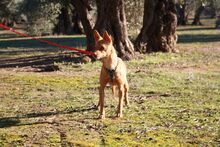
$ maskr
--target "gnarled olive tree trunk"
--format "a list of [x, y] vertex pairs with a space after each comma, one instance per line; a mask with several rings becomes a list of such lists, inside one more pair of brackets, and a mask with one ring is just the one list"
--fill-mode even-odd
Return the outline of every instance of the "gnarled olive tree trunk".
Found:
[[192, 23], [192, 25], [202, 25], [201, 20], [200, 22], [200, 17], [202, 13], [205, 9], [205, 8], [202, 2], [201, 2], [200, 6], [196, 9], [194, 19]]
[[73, 33], [72, 18], [70, 17], [73, 17], [69, 14], [68, 9], [68, 7], [63, 7], [61, 10], [61, 12], [58, 17], [57, 20], [58, 18], [58, 22], [59, 23], [55, 24], [55, 26], [53, 30], [53, 34], [59, 34], [57, 35], [64, 34], [68, 34], [68, 35]]
[[73, 25], [73, 29], [74, 33], [79, 34], [83, 34], [84, 33], [83, 26], [82, 27], [81, 22], [77, 12], [74, 10], [73, 10], [72, 14], [73, 13], [72, 17]]
[[186, 25], [188, 22], [188, 15], [186, 11], [186, 9], [187, 5], [185, 4], [176, 4], [177, 14], [178, 21], [178, 25]]
[[81, 23], [82, 23], [83, 27], [87, 40], [87, 50], [92, 51], [94, 50], [94, 44], [93, 31], [91, 23], [89, 19], [89, 10], [91, 9], [88, 3], [88, 0], [73, 0], [71, 1], [76, 10], [77, 14], [80, 19]]
[[126, 22], [126, 20], [124, 8], [124, 0], [96, 0], [97, 4], [97, 10], [98, 14], [96, 23], [95, 28], [96, 29], [101, 33], [102, 33], [106, 30], [110, 33], [114, 41], [113, 42], [118, 54], [121, 58], [129, 60], [130, 59], [131, 59], [134, 54], [134, 49], [132, 44], [128, 37]]
[[176, 50], [175, 48], [177, 39], [176, 32], [177, 22], [177, 18], [174, 0], [145, 0], [143, 26], [140, 33], [136, 39], [135, 44], [135, 49], [140, 52], [143, 53], [160, 51], [165, 52], [175, 52]]

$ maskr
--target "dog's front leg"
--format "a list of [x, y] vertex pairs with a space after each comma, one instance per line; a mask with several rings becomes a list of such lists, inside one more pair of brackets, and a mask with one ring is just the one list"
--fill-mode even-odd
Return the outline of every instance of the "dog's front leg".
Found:
[[123, 117], [122, 111], [123, 107], [124, 93], [124, 85], [120, 84], [122, 85], [119, 85], [119, 101], [117, 113], [117, 117]]
[[124, 93], [125, 97], [125, 99], [124, 99], [126, 107], [127, 106], [129, 106], [128, 94], [129, 86], [127, 82], [127, 80], [125, 85], [124, 86], [125, 95]]
[[105, 86], [103, 85], [101, 85], [99, 89], [99, 101], [98, 105], [100, 106], [100, 114], [99, 118], [102, 119], [106, 118], [105, 117], [104, 103], [104, 99], [105, 95], [104, 90]]

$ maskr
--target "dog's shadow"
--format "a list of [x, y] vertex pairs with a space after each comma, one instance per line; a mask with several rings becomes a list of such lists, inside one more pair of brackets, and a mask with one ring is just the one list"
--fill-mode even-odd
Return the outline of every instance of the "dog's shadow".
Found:
[[39, 121], [35, 122], [29, 121], [25, 123], [21, 123], [21, 119], [42, 118], [40, 117], [50, 117], [58, 115], [62, 115], [74, 113], [80, 113], [85, 112], [98, 110], [97, 109], [95, 105], [91, 105], [93, 106], [89, 106], [79, 107], [62, 111], [52, 112], [46, 112], [30, 113], [13, 117], [1, 117], [0, 120], [0, 128], [4, 128], [16, 126], [31, 125], [38, 124], [51, 123], [47, 121]]

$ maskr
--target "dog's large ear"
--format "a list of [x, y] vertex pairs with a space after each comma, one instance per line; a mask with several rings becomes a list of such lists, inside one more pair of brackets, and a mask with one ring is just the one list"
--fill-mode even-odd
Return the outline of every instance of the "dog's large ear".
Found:
[[100, 35], [97, 30], [94, 30], [93, 34], [94, 36], [95, 42], [96, 42], [102, 39], [102, 37]]
[[106, 30], [103, 35], [103, 40], [104, 38], [105, 42], [110, 44], [112, 41], [111, 37]]

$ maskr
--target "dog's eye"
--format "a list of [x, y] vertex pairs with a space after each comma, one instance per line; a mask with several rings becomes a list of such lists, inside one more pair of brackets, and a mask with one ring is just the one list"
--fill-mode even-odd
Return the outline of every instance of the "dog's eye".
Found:
[[102, 48], [101, 46], [99, 50], [101, 51], [105, 50], [104, 49], [103, 45]]

